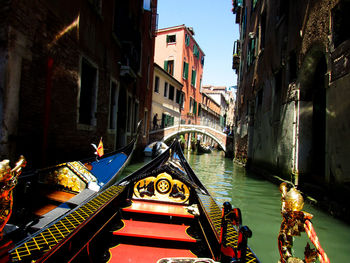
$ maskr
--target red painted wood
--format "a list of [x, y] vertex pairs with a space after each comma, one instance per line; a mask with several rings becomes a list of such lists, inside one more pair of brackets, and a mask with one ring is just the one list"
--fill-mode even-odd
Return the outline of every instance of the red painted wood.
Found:
[[159, 215], [165, 215], [182, 217], [189, 218], [194, 218], [194, 216], [187, 211], [186, 206], [174, 204], [162, 203], [148, 201], [132, 200], [133, 204], [129, 207], [123, 208], [123, 211], [132, 212], [143, 213]]
[[188, 242], [196, 242], [196, 239], [188, 235], [186, 231], [189, 226], [172, 224], [160, 223], [127, 220], [123, 220], [124, 226], [120, 229], [112, 233], [115, 235], [127, 236], [134, 237], [149, 238], [166, 240]]
[[190, 250], [169, 248], [150, 247], [146, 246], [140, 246], [125, 244], [121, 244], [111, 249], [110, 250], [111, 259], [107, 262], [114, 263], [119, 263], [123, 262], [136, 263], [156, 263], [159, 259], [169, 257], [196, 257]]

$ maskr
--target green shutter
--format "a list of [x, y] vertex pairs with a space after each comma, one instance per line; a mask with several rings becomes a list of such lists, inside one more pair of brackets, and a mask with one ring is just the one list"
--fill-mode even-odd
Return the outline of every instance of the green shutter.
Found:
[[195, 115], [197, 112], [197, 103], [198, 102], [194, 101], [193, 114]]
[[164, 62], [164, 70], [167, 71], [168, 71], [168, 62], [166, 59]]
[[194, 86], [195, 88], [196, 80], [196, 71], [194, 70], [192, 70], [192, 75], [191, 82], [192, 86]]
[[189, 67], [188, 63], [184, 62], [183, 74], [183, 78], [186, 79], [188, 79], [188, 65]]

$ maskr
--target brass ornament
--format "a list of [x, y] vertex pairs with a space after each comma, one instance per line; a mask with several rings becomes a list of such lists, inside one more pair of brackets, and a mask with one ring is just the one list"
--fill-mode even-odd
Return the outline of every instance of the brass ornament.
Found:
[[308, 242], [306, 246], [304, 252], [305, 260], [302, 260], [293, 256], [292, 250], [293, 246], [293, 241], [295, 236], [300, 236], [302, 232], [305, 232], [305, 221], [310, 220], [313, 216], [307, 212], [301, 211], [304, 205], [304, 200], [299, 190], [292, 186], [288, 191], [288, 187], [286, 183], [282, 183], [279, 189], [281, 193], [281, 199], [282, 207], [281, 211], [282, 217], [282, 221], [278, 238], [278, 246], [280, 254], [280, 263], [297, 263], [301, 262], [314, 263], [316, 260], [315, 254], [317, 255], [316, 249], [311, 249]]
[[150, 176], [140, 180], [134, 184], [134, 197], [140, 199], [156, 200], [168, 202], [186, 203], [189, 199], [190, 191], [186, 184], [179, 180], [173, 179], [171, 175], [165, 172], [159, 174], [155, 177], [156, 176]]
[[13, 198], [13, 190], [17, 183], [18, 176], [21, 174], [22, 168], [26, 166], [26, 162], [25, 157], [21, 156], [12, 170], [11, 169], [9, 164], [9, 160], [4, 160], [0, 162], [0, 238], [2, 238], [2, 231], [4, 227], [10, 218], [12, 212]]

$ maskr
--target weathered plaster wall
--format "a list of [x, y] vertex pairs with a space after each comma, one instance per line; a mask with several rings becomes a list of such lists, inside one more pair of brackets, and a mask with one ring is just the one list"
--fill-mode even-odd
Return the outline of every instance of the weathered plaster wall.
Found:
[[350, 90], [350, 74], [349, 74], [333, 82], [327, 90], [327, 134], [327, 154], [328, 166], [327, 173], [331, 182], [335, 182], [339, 184], [350, 184], [350, 164], [349, 160], [350, 146], [349, 134], [350, 134]]

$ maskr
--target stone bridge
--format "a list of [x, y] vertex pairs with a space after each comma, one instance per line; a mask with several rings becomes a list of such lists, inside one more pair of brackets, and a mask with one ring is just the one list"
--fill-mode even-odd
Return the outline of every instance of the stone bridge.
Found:
[[171, 140], [179, 135], [189, 133], [197, 133], [205, 135], [211, 138], [220, 145], [221, 148], [225, 151], [227, 155], [231, 155], [233, 152], [233, 136], [229, 136], [222, 132], [207, 126], [193, 125], [179, 125], [150, 131], [149, 136], [149, 143], [156, 141], [161, 141], [165, 142]]

